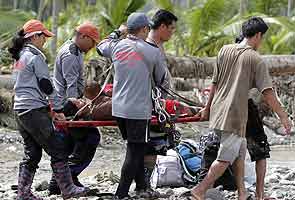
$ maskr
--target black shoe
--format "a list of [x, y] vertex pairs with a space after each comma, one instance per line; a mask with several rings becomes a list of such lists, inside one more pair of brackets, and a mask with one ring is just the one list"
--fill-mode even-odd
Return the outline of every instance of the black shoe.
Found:
[[48, 190], [49, 190], [49, 196], [54, 195], [60, 195], [61, 193], [61, 191], [55, 180], [56, 179], [51, 179], [50, 182]]
[[157, 191], [150, 188], [148, 188], [146, 189], [136, 190], [136, 196], [140, 198], [149, 199], [153, 199], [160, 198], [161, 196], [161, 194]]
[[129, 195], [128, 195], [124, 197], [123, 197], [119, 198], [121, 197], [114, 195], [116, 196], [113, 196], [112, 200], [131, 200], [135, 199], [133, 198]]
[[72, 175], [73, 182], [76, 186], [80, 187], [84, 187], [84, 185], [80, 183], [77, 176]]

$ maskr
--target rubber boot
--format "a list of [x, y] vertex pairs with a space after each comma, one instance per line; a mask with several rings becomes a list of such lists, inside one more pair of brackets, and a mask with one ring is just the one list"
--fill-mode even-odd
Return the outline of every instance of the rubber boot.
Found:
[[[53, 195], [57, 195], [61, 194], [61, 191], [54, 177], [54, 175], [52, 175], [49, 185], [49, 189], [48, 187], [49, 192], [49, 196]], [[80, 183], [80, 182], [77, 176], [72, 174], [72, 178], [74, 185], [80, 187], [84, 187], [84, 185]]]
[[49, 196], [54, 195], [60, 195], [61, 193], [60, 189], [55, 179], [54, 175], [53, 173], [50, 181], [48, 191], [49, 189]]
[[20, 165], [19, 170], [18, 187], [17, 198], [15, 199], [20, 200], [43, 200], [43, 198], [33, 195], [31, 191], [31, 187], [35, 173], [35, 171], [31, 171], [24, 165]]
[[79, 180], [77, 175], [72, 174], [72, 177], [74, 185], [78, 186], [79, 187], [84, 187], [84, 186]]
[[54, 175], [54, 177], [61, 191], [61, 192], [63, 199], [68, 199], [74, 197], [81, 197], [86, 195], [89, 190], [88, 188], [82, 187], [78, 187], [74, 185], [69, 167], [67, 163], [65, 162], [58, 162], [54, 164], [52, 164], [52, 168]]

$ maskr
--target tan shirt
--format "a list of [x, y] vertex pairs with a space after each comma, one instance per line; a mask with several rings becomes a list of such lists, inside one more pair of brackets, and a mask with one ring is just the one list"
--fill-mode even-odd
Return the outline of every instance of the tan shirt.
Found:
[[216, 86], [216, 91], [212, 103], [210, 113], [210, 128], [238, 134], [243, 137], [245, 137], [246, 126], [248, 115], [248, 93], [250, 88], [256, 88], [261, 92], [268, 88], [272, 88], [272, 83], [267, 66], [258, 53], [249, 46], [242, 44], [233, 44], [229, 45], [225, 45], [220, 51], [217, 57], [217, 64], [214, 72], [212, 81]]

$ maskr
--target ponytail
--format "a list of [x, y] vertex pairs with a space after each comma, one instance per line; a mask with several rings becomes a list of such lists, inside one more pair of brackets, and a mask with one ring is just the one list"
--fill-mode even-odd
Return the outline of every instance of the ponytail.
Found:
[[241, 32], [240, 35], [235, 38], [235, 43], [241, 43], [244, 39], [245, 38]]
[[12, 56], [13, 59], [18, 60], [19, 60], [20, 56], [19, 54], [23, 47], [26, 41], [26, 39], [24, 37], [25, 33], [24, 35], [24, 31], [22, 28], [21, 30], [17, 32], [17, 34], [12, 40], [12, 45], [8, 50]]

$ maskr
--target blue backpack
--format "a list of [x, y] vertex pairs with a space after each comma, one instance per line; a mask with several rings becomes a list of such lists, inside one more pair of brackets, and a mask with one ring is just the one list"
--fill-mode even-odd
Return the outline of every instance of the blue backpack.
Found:
[[201, 169], [202, 157], [203, 159], [202, 153], [200, 150], [198, 145], [192, 140], [185, 140], [180, 142], [180, 143], [175, 149], [178, 154], [179, 158], [180, 158], [181, 164], [184, 170], [184, 179], [189, 182], [193, 183], [197, 183], [198, 179]]

